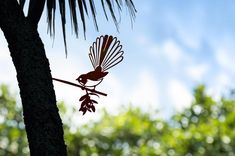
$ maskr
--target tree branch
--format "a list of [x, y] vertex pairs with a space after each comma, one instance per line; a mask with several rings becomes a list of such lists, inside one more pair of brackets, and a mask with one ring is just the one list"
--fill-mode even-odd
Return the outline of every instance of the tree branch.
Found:
[[104, 96], [108, 96], [107, 95], [106, 93], [103, 93], [99, 91], [97, 91], [94, 89], [87, 88], [84, 86], [79, 85], [68, 81], [55, 78], [52, 78], [53, 80], [64, 83], [70, 85], [78, 87], [82, 89], [83, 90], [84, 88], [87, 92], [88, 91], [99, 94]]

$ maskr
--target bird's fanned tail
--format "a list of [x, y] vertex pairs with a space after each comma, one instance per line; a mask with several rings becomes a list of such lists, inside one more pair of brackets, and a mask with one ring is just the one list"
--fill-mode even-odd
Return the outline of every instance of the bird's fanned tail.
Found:
[[121, 46], [120, 41], [118, 41], [116, 37], [105, 35], [106, 36], [101, 36], [96, 39], [96, 43], [95, 41], [90, 48], [89, 57], [91, 62], [94, 69], [99, 66], [102, 68], [102, 71], [105, 71], [111, 68], [119, 63], [123, 60], [123, 53], [125, 53], [121, 50], [122, 48], [122, 44]]

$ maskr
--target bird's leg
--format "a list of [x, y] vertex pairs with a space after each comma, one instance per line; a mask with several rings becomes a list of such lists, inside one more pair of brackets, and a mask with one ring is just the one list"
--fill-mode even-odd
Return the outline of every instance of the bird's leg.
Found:
[[94, 87], [93, 90], [96, 91], [95, 89], [97, 85], [98, 86], [103, 80], [103, 78], [102, 78], [99, 83], [93, 86]]
[[[86, 88], [85, 85], [82, 85], [81, 89], [83, 90], [87, 89]], [[86, 90], [86, 91], [87, 91], [88, 90]]]

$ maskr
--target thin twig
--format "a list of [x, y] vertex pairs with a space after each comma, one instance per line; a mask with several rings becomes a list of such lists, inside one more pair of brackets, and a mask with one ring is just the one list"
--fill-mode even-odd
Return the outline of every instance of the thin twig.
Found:
[[70, 85], [78, 87], [82, 89], [86, 89], [84, 90], [88, 91], [99, 94], [104, 96], [108, 96], [107, 95], [106, 93], [103, 93], [99, 91], [97, 91], [93, 89], [87, 88], [84, 86], [79, 85], [68, 81], [55, 78], [51, 78], [56, 81], [57, 81]]

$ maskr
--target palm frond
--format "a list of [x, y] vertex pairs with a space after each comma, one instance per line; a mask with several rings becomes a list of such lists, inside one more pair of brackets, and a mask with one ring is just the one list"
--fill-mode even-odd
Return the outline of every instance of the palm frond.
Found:
[[117, 29], [118, 31], [118, 23], [114, 12], [114, 8], [112, 4], [112, 1], [110, 0], [106, 0], [106, 4], [107, 4], [112, 17], [114, 22]]
[[95, 6], [93, 0], [89, 0], [91, 10], [94, 22], [96, 30], [98, 31], [98, 27], [96, 17], [96, 11]]
[[47, 0], [47, 16], [48, 28], [48, 32], [51, 34], [49, 35], [54, 37], [55, 35], [55, 15], [56, 5], [56, 1], [54, 0]]
[[132, 24], [134, 19], [135, 19], [137, 10], [136, 9], [132, 0], [125, 0], [127, 8], [128, 8], [129, 13]]
[[[96, 4], [99, 2], [94, 0], [89, 0], [89, 4], [87, 7], [86, 1], [88, 0], [69, 0], [68, 2], [69, 6], [71, 22], [72, 27], [75, 32], [76, 36], [78, 36], [78, 29], [79, 31], [77, 12], [79, 12], [84, 34], [85, 39], [86, 38], [85, 33], [86, 35], [86, 18], [90, 13], [92, 17], [95, 27], [96, 30], [98, 31], [97, 15]], [[132, 23], [135, 18], [137, 12], [134, 4], [132, 0], [101, 0], [101, 5], [106, 19], [107, 21], [109, 16], [108, 13], [109, 12], [118, 31], [118, 27], [119, 23], [117, 20], [117, 15], [116, 11], [118, 11], [120, 17], [120, 11], [122, 11], [124, 6], [126, 6], [130, 16], [131, 20]], [[48, 28], [50, 35], [55, 36], [55, 16], [56, 4], [56, 0], [47, 0], [47, 10]], [[59, 8], [60, 12], [63, 35], [66, 53], [66, 57], [67, 55], [66, 32], [65, 28], [66, 20], [65, 4], [65, 0], [58, 0], [59, 4]]]
[[78, 36], [78, 24], [77, 20], [76, 5], [76, 0], [69, 0], [70, 13], [71, 21], [72, 29], [74, 29], [76, 36], [77, 38]]
[[23, 10], [25, 2], [25, 0], [19, 0], [19, 3], [22, 10]]
[[122, 8], [121, 9], [122, 6], [122, 0], [115, 0], [116, 3], [120, 11]]
[[105, 0], [101, 0], [102, 7], [106, 18], [106, 20], [108, 20], [108, 16], [106, 12], [104, 1]]
[[64, 42], [65, 48], [66, 58], [67, 56], [67, 50], [66, 35], [66, 31], [65, 26], [66, 22], [65, 13], [65, 0], [59, 0], [59, 4], [61, 19], [62, 29]]
[[83, 7], [84, 7], [87, 14], [88, 15], [86, 4], [85, 0], [77, 0], [79, 8], [80, 13], [80, 17], [83, 25], [84, 37], [85, 37], [86, 28], [85, 23], [85, 17]]

